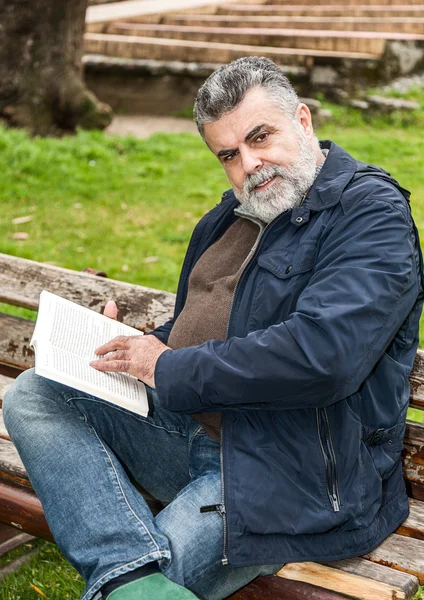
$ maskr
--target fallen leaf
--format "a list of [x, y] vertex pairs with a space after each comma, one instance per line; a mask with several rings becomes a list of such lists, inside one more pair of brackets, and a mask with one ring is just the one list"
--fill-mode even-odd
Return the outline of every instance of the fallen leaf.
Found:
[[28, 216], [24, 216], [15, 218], [12, 220], [12, 224], [16, 225], [17, 224], [21, 224], [29, 222], [33, 220], [35, 216], [29, 215]]
[[16, 232], [12, 234], [12, 238], [14, 239], [21, 240], [25, 240], [29, 238], [29, 234], [26, 232]]
[[36, 586], [31, 583], [30, 586], [35, 592], [44, 598], [47, 598], [47, 596]]
[[150, 257], [146, 257], [143, 261], [145, 263], [153, 263], [158, 261], [160, 259], [156, 256], [148, 256]]

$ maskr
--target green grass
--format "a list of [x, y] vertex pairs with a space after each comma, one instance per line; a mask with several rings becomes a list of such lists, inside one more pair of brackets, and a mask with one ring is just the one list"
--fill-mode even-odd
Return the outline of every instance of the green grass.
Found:
[[[2, 206], [0, 217], [1, 252], [78, 270], [87, 266], [106, 271], [110, 277], [175, 292], [185, 248], [194, 225], [202, 214], [220, 200], [221, 193], [228, 185], [220, 166], [198, 137], [187, 135], [156, 135], [146, 140], [111, 138], [99, 133], [80, 132], [74, 138], [30, 140], [23, 132], [0, 130], [0, 183]], [[412, 192], [413, 213], [424, 238], [424, 138], [420, 130], [424, 110], [406, 119], [401, 117], [365, 119], [356, 110], [332, 106], [334, 119], [319, 130], [319, 137], [332, 139], [362, 160], [378, 164], [387, 170]], [[83, 589], [83, 582], [52, 544], [38, 542], [30, 563], [1, 582], [0, 600], [33, 600], [42, 598], [41, 592], [50, 600], [76, 600]], [[32, 215], [32, 221], [14, 226], [12, 219]], [[1, 559], [0, 566], [23, 552], [18, 550]], [[424, 106], [422, 90], [414, 90], [415, 98]], [[29, 234], [26, 240], [14, 239], [17, 231]], [[418, 420], [423, 415], [416, 411], [410, 415]], [[34, 313], [25, 311], [25, 316], [34, 317]], [[424, 346], [424, 326], [421, 341]]]

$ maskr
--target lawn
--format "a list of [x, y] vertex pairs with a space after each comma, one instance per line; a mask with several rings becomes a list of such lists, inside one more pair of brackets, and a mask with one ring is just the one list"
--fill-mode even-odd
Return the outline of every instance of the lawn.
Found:
[[[106, 271], [110, 277], [175, 292], [179, 272], [190, 233], [200, 216], [219, 201], [222, 192], [228, 185], [220, 166], [198, 137], [190, 135], [156, 135], [146, 140], [107, 137], [101, 133], [79, 132], [77, 136], [60, 139], [29, 139], [23, 132], [0, 130], [0, 184], [2, 200], [0, 219], [1, 252], [78, 270], [87, 266]], [[333, 139], [359, 159], [381, 165], [412, 192], [413, 213], [424, 238], [424, 138], [419, 126], [422, 122], [421, 111], [410, 124], [389, 122], [382, 119], [366, 122], [354, 111], [333, 107], [336, 119], [319, 130], [319, 137]], [[33, 600], [45, 597], [49, 600], [76, 600], [83, 587], [82, 581], [61, 556], [55, 546], [37, 542], [31, 562], [1, 583], [0, 600]], [[0, 560], [0, 566], [20, 554], [20, 550]], [[424, 328], [420, 342], [424, 345]]]

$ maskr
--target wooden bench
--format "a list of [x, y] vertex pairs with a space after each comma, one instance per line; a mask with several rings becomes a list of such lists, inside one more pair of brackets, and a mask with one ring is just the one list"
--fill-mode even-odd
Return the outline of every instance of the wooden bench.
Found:
[[[348, 596], [368, 600], [411, 600], [418, 589], [419, 583], [424, 586], [424, 424], [409, 421], [407, 425], [403, 460], [405, 477], [410, 498], [411, 514], [404, 524], [378, 548], [366, 557], [323, 564], [309, 563], [294, 563], [286, 565], [276, 576], [261, 577], [231, 596], [231, 600], [340, 600]], [[0, 254], [0, 302], [36, 311], [40, 292], [45, 289], [101, 312], [109, 299], [115, 299], [120, 307], [119, 318], [128, 324], [146, 333], [167, 320], [173, 310], [174, 294], [116, 281], [90, 274], [77, 272]], [[23, 539], [22, 532], [49, 540], [53, 540], [40, 503], [32, 490], [24, 467], [4, 427], [0, 411], [0, 525], [0, 551], [5, 528], [12, 526]], [[8, 315], [1, 312], [0, 317], [0, 404], [6, 390], [21, 371], [33, 365], [33, 354], [29, 343], [34, 324], [31, 320]], [[424, 352], [418, 351], [411, 378], [411, 406], [419, 410], [424, 408]], [[146, 498], [155, 513], [162, 506], [152, 498]], [[3, 547], [9, 549], [14, 543], [6, 540]]]

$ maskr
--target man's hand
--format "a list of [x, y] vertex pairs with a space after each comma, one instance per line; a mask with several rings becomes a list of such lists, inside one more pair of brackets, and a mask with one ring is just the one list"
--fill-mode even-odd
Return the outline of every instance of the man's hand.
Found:
[[156, 363], [159, 357], [162, 353], [170, 348], [162, 343], [154, 336], [119, 336], [95, 350], [97, 355], [103, 357], [89, 364], [99, 371], [118, 372], [128, 373], [136, 377], [151, 387], [155, 388], [154, 374]]

